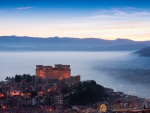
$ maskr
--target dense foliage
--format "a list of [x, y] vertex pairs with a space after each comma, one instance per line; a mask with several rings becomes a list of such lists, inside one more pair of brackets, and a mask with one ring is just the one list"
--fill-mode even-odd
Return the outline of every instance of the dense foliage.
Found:
[[103, 99], [101, 98], [107, 97], [107, 93], [106, 95], [104, 87], [98, 84], [96, 84], [96, 82], [92, 80], [92, 81], [85, 82], [81, 83], [76, 87], [75, 92], [72, 96], [70, 102], [73, 104], [79, 104], [83, 105], [81, 104], [85, 105], [89, 103], [92, 103], [97, 102], [101, 100]]
[[15, 75], [14, 79], [12, 76], [12, 78], [10, 77], [6, 77], [5, 81], [6, 80], [12, 80], [16, 83], [18, 83], [22, 81], [22, 80], [26, 80], [27, 82], [31, 82], [32, 78], [29, 74], [25, 74], [21, 75]]

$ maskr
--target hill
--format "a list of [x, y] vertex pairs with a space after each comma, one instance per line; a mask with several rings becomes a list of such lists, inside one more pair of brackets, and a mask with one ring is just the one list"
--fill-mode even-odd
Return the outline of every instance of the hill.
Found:
[[86, 38], [82, 39], [78, 38], [74, 38], [62, 37], [64, 38], [54, 37], [45, 38], [35, 37], [31, 37], [23, 36], [25, 37], [13, 36], [0, 36], [0, 51], [119, 51], [126, 50], [124, 51], [137, 50], [146, 47], [150, 46], [149, 43], [150, 41], [136, 41], [125, 39], [107, 40], [96, 38]]
[[135, 53], [140, 55], [141, 56], [145, 56], [150, 57], [150, 47], [145, 47], [147, 48], [144, 48], [140, 50], [135, 52]]
[[108, 94], [105, 92], [105, 88], [102, 86], [98, 84], [93, 80], [89, 81], [85, 81], [82, 83], [81, 83], [76, 87], [75, 92], [75, 93], [71, 95], [71, 101], [70, 99], [71, 104], [76, 105], [86, 105], [88, 103], [94, 103], [102, 100], [102, 98], [107, 98]]

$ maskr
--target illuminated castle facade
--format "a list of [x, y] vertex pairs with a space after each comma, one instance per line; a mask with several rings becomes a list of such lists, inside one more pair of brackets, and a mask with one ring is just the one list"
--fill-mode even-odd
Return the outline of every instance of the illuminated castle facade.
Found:
[[71, 72], [70, 65], [55, 64], [55, 67], [50, 66], [36, 65], [36, 76], [38, 76], [44, 78], [53, 79], [57, 79], [70, 78], [71, 74]]

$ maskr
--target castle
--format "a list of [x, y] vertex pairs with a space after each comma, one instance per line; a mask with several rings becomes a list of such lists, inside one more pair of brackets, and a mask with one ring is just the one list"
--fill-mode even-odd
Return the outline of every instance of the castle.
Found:
[[53, 79], [57, 79], [70, 78], [71, 74], [71, 72], [70, 65], [55, 64], [55, 67], [50, 66], [36, 65], [36, 76], [43, 77], [41, 78]]

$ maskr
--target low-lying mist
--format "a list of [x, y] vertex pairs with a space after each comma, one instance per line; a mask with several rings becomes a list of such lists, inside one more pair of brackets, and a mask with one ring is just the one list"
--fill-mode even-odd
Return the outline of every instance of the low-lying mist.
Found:
[[134, 54], [129, 54], [123, 56], [109, 59], [97, 60], [95, 64], [97, 65], [93, 66], [93, 70], [97, 71], [99, 74], [105, 76], [105, 79], [103, 79], [104, 84], [108, 87], [114, 88], [116, 92], [117, 91], [122, 91], [125, 93], [133, 95], [137, 95], [137, 96], [146, 98], [150, 98], [150, 77], [150, 57], [139, 57], [138, 55]]
[[149, 96], [150, 76], [150, 58], [148, 57], [140, 57], [130, 54], [133, 52], [129, 51], [123, 51], [91, 52], [59, 52], [60, 51], [54, 52], [31, 52], [25, 51], [27, 52], [0, 52], [0, 62], [1, 66], [0, 71], [0, 80], [5, 80], [6, 77], [9, 76], [11, 77], [16, 75], [17, 74], [28, 74], [35, 75], [35, 69], [36, 65], [49, 65], [54, 66], [54, 64], [67, 64], [71, 66], [71, 75], [73, 76], [77, 74], [81, 75], [81, 79], [82, 81], [87, 80], [95, 80], [97, 83], [106, 87], [112, 88], [116, 91], [120, 91], [124, 92], [128, 94], [136, 95], [141, 97], [150, 98]]

